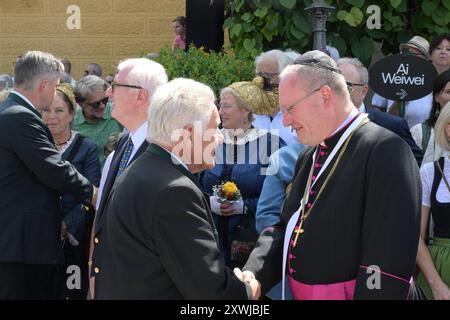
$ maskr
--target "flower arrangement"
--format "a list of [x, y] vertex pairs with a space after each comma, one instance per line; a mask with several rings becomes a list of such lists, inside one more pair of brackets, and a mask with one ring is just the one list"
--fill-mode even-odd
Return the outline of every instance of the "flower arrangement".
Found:
[[242, 198], [240, 191], [237, 186], [234, 182], [226, 181], [227, 182], [222, 182], [221, 184], [213, 186], [214, 197], [215, 195], [216, 197], [218, 202], [221, 203], [233, 203], [233, 202], [241, 200]]

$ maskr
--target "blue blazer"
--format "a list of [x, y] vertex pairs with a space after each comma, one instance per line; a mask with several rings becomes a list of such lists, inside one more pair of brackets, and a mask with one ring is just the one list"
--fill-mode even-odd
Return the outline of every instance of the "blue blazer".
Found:
[[[74, 140], [68, 148], [60, 155], [65, 161], [72, 151], [78, 139], [82, 139], [81, 144], [76, 154], [71, 163], [74, 167], [94, 185], [97, 187], [99, 186], [101, 173], [99, 159], [96, 144], [91, 139], [77, 134]], [[62, 204], [64, 215], [64, 222], [66, 223], [68, 231], [79, 241], [80, 241], [83, 234], [85, 223], [85, 213], [82, 209], [82, 204], [69, 194], [63, 196], [62, 200]]]

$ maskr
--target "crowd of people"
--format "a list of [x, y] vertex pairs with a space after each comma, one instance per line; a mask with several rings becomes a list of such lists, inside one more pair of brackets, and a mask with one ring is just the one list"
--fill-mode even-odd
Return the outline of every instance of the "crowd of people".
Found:
[[[397, 103], [377, 96], [368, 104], [369, 72], [357, 58], [331, 55], [331, 50], [300, 53], [275, 49], [262, 53], [255, 60], [255, 79], [231, 83], [221, 90], [217, 100], [209, 86], [190, 79], [169, 80], [163, 65], [146, 58], [128, 58], [118, 64], [116, 73], [103, 76], [100, 64], [87, 64], [84, 77], [76, 81], [71, 76], [71, 62], [40, 51], [27, 51], [15, 61], [13, 76], [0, 75], [0, 191], [0, 299], [421, 299], [450, 299], [450, 34], [441, 34], [430, 43], [417, 35], [399, 48], [405, 53], [419, 55], [439, 72], [429, 97], [405, 104], [405, 119], [396, 115]], [[172, 22], [177, 36], [173, 45], [184, 48], [185, 21], [179, 17]], [[67, 286], [73, 265], [80, 271], [78, 285]]]

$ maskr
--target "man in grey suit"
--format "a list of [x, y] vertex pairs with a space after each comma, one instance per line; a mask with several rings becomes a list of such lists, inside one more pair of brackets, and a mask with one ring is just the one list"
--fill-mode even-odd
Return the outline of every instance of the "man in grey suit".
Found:
[[87, 202], [93, 195], [93, 186], [67, 162], [63, 161], [55, 146], [51, 132], [41, 119], [39, 110], [52, 104], [62, 64], [50, 54], [37, 51], [31, 51], [22, 56], [14, 66], [14, 89], [6, 100], [0, 106], [0, 278], [0, 299], [51, 299], [50, 285], [56, 265], [63, 262], [61, 235], [62, 212], [60, 200], [62, 194], [69, 193], [81, 202]]
[[214, 166], [215, 149], [223, 138], [218, 128], [220, 121], [212, 89], [198, 82], [187, 79], [176, 79], [156, 89], [149, 112], [148, 148], [120, 177], [121, 181], [113, 189], [105, 209], [106, 213], [103, 228], [103, 240], [97, 248], [100, 258], [98, 264], [95, 256], [93, 264], [96, 274], [95, 299], [245, 299], [259, 297], [256, 281], [244, 284], [226, 266], [218, 247], [218, 236], [212, 219], [208, 198], [201, 192], [194, 174]]

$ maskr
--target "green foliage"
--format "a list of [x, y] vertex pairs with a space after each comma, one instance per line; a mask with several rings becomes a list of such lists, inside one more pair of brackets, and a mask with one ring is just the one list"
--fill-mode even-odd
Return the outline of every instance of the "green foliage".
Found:
[[186, 53], [179, 49], [172, 50], [169, 46], [162, 47], [159, 52], [159, 57], [154, 60], [165, 67], [167, 73], [170, 80], [176, 78], [180, 77], [193, 79], [208, 85], [212, 88], [217, 95], [221, 89], [229, 85], [234, 82], [241, 81], [248, 81], [253, 79], [254, 71], [254, 64], [252, 60], [236, 58], [234, 54], [225, 53], [207, 52], [201, 48], [197, 49], [194, 45], [191, 45]]
[[[374, 50], [374, 42], [382, 43], [383, 54], [398, 53], [399, 44], [409, 39], [415, 34], [423, 36], [430, 41], [436, 35], [443, 32], [448, 32], [450, 23], [450, 0], [326, 0], [327, 5], [336, 7], [327, 21], [327, 42], [337, 48], [342, 56], [356, 56], [366, 65], [370, 63]], [[261, 52], [276, 48], [284, 49], [289, 48], [302, 52], [311, 50], [313, 46], [312, 24], [304, 10], [312, 4], [312, 0], [299, 1], [293, 0], [230, 0], [227, 4], [228, 17], [225, 21], [224, 28], [229, 28], [230, 42], [237, 56], [254, 59]], [[366, 9], [373, 5], [379, 6], [381, 15], [381, 29], [370, 30], [366, 25], [367, 20], [374, 14]]]

